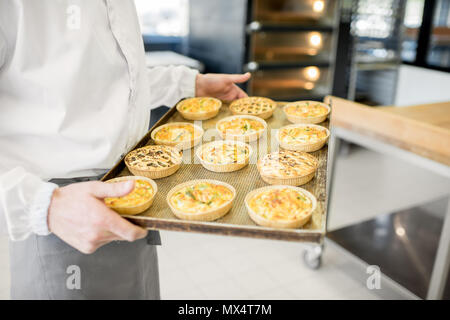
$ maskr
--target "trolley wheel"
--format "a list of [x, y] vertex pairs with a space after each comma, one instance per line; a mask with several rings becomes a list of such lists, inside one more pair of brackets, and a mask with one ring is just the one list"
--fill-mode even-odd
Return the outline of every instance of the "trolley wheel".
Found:
[[317, 250], [317, 248], [313, 248], [309, 249], [304, 249], [302, 257], [303, 257], [303, 261], [308, 268], [315, 270], [319, 269], [321, 265], [322, 257], [321, 253], [322, 249]]

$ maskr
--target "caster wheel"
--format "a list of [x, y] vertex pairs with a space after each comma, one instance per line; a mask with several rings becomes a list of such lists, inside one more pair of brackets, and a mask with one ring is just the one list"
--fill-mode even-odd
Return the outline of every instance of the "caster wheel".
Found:
[[308, 268], [315, 270], [319, 269], [321, 265], [321, 254], [314, 251], [315, 250], [309, 250], [307, 249], [303, 251], [303, 261]]

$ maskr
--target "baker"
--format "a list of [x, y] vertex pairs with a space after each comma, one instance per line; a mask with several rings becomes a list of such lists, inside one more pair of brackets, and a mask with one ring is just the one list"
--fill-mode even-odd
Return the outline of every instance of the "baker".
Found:
[[1, 0], [0, 7], [0, 213], [10, 238], [11, 297], [17, 299], [159, 299], [159, 280], [156, 247], [158, 236], [130, 223], [104, 205], [102, 198], [124, 196], [133, 190], [133, 182], [106, 184], [96, 180], [136, 143], [147, 132], [150, 108], [162, 105], [173, 105], [181, 98], [195, 96], [213, 96], [223, 100], [233, 100], [247, 95], [234, 84], [247, 81], [250, 75], [201, 74], [185, 67], [159, 67], [148, 70], [145, 65], [143, 44], [133, 0], [53, 1]]

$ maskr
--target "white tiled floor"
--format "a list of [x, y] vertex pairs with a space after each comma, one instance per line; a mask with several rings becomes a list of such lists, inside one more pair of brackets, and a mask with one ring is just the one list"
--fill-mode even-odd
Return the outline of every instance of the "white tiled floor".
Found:
[[[173, 232], [162, 232], [163, 246], [159, 248], [161, 294], [163, 299], [237, 299], [241, 298], [258, 299], [389, 299], [410, 297], [387, 281], [382, 282], [382, 290], [369, 291], [365, 285], [365, 266], [330, 244], [326, 248], [321, 269], [314, 271], [309, 269], [302, 264], [301, 255], [304, 246], [296, 243]], [[376, 215], [411, 206], [446, 195], [450, 189], [450, 181], [395, 159], [390, 158], [362, 149], [358, 149], [344, 158], [340, 158], [336, 170], [336, 180], [329, 224], [332, 229], [368, 219]], [[8, 299], [9, 283], [7, 241], [4, 237], [0, 242], [0, 298]]]

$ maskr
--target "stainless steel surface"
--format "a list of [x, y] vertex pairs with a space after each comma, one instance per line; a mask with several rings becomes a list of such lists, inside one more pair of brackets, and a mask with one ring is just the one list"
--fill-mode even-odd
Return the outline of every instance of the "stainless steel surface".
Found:
[[[381, 272], [421, 298], [428, 297], [427, 290], [433, 286], [432, 273], [434, 261], [440, 259], [437, 252], [442, 226], [443, 217], [448, 201], [446, 197], [415, 207], [379, 216], [361, 223], [342, 228], [328, 233], [327, 237], [339, 245], [357, 256], [371, 265], [378, 266]], [[438, 299], [443, 298], [450, 299], [450, 279], [436, 276], [436, 280], [441, 294], [434, 297]], [[442, 295], [446, 286], [445, 296]]]

